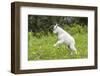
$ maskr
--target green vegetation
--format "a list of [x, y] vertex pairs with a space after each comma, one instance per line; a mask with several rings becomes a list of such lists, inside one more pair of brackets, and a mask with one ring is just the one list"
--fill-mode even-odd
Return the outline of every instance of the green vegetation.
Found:
[[77, 54], [75, 54], [71, 55], [71, 53], [72, 51], [67, 48], [68, 47], [63, 44], [61, 46], [57, 47], [53, 47], [53, 46], [56, 42], [57, 40], [57, 36], [55, 34], [51, 33], [48, 32], [48, 35], [44, 35], [43, 32], [35, 32], [35, 34], [34, 36], [34, 32], [28, 32], [28, 60], [45, 60], [60, 59], [74, 59], [87, 58], [88, 56], [88, 50], [87, 52], [88, 44], [88, 40], [87, 40], [88, 38], [87, 27], [86, 25], [82, 26], [78, 25], [80, 24], [73, 23], [73, 24], [69, 26], [66, 24], [67, 25], [63, 25], [63, 29], [68, 32], [74, 37], [76, 42]]
[[[66, 31], [70, 29], [70, 28], [74, 26], [76, 27], [70, 30], [74, 30], [72, 31], [71, 32], [71, 33], [75, 33], [73, 31], [75, 31], [76, 33], [77, 29], [78, 28], [81, 30], [82, 29], [78, 27], [80, 27], [81, 26], [88, 26], [87, 23], [88, 25], [88, 20], [87, 19], [89, 18], [85, 17], [78, 17], [64, 16], [52, 16], [38, 15], [28, 15], [28, 30], [29, 32], [33, 32], [34, 36], [36, 35], [37, 37], [37, 31], [40, 35], [41, 32], [43, 35], [48, 35], [48, 33], [52, 33], [53, 29], [53, 25], [55, 25], [55, 23], [59, 24], [60, 27], [65, 28], [67, 27], [67, 30]], [[78, 25], [77, 27], [75, 26]]]

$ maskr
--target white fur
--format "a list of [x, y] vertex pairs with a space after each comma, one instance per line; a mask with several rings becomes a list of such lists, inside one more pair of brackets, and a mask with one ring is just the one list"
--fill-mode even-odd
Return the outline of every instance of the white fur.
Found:
[[67, 32], [65, 31], [60, 27], [56, 24], [54, 27], [53, 32], [56, 33], [57, 33], [58, 37], [58, 41], [53, 45], [56, 46], [60, 44], [65, 43], [67, 46], [68, 44], [68, 46], [71, 50], [76, 51], [75, 45], [75, 41], [73, 37]]

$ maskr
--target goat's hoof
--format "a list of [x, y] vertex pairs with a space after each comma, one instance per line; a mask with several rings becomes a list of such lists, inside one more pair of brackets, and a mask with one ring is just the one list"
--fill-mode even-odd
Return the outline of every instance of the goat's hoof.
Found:
[[73, 55], [72, 51], [70, 55]]
[[77, 52], [71, 52], [70, 56], [71, 55], [77, 55]]

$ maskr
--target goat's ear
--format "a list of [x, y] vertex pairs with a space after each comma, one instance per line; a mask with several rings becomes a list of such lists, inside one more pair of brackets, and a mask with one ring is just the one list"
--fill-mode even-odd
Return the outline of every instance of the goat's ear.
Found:
[[57, 25], [55, 25], [54, 28], [55, 30], [57, 27]]
[[57, 25], [54, 27], [57, 28]]
[[56, 27], [58, 25], [56, 22]]
[[57, 22], [56, 24], [56, 28], [58, 26]]

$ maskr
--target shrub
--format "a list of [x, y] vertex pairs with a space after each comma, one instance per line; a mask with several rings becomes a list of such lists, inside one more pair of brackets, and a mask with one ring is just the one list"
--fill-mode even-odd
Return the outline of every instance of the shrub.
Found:
[[81, 26], [78, 24], [73, 24], [69, 26], [68, 25], [64, 25], [63, 29], [64, 27], [64, 31], [65, 30], [71, 34], [73, 35], [78, 33], [82, 33], [83, 34], [87, 32], [87, 26], [83, 25], [85, 26]]

